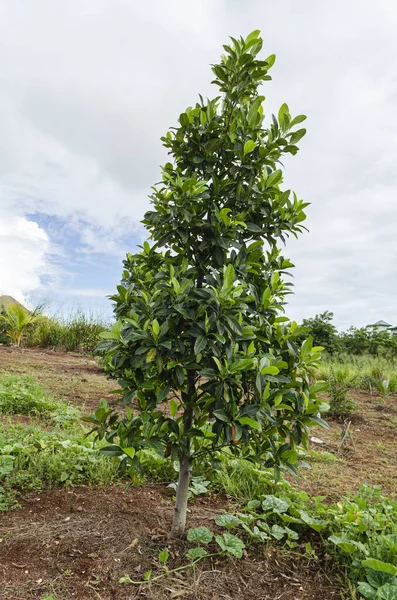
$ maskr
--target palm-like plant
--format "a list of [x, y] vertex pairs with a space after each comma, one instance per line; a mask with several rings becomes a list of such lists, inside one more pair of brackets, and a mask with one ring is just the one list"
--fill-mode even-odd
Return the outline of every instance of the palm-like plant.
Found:
[[5, 331], [7, 335], [18, 348], [20, 346], [23, 336], [27, 329], [29, 327], [42, 320], [44, 317], [36, 311], [28, 312], [24, 307], [16, 303], [14, 304], [10, 304], [0, 315], [0, 322], [5, 323]]

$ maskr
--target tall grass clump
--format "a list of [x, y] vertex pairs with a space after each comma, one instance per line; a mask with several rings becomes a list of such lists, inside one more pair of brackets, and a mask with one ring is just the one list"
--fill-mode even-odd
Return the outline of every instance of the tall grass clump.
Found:
[[78, 309], [73, 313], [66, 317], [46, 317], [33, 329], [26, 341], [27, 347], [43, 347], [70, 352], [93, 352], [99, 340], [99, 335], [102, 331], [110, 328], [110, 324], [104, 319]]

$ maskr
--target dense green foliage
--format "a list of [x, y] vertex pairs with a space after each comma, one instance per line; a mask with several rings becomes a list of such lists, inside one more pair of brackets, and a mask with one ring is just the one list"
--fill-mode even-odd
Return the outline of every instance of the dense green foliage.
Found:
[[22, 425], [0, 425], [0, 509], [6, 510], [16, 504], [16, 493], [31, 489], [37, 490], [58, 485], [76, 485], [86, 483], [101, 485], [119, 479], [119, 463], [106, 460], [86, 437], [85, 432], [78, 428], [59, 428], [50, 432], [37, 425], [26, 426]]
[[[86, 437], [86, 432], [80, 424], [80, 415], [76, 408], [62, 402], [54, 402], [30, 377], [2, 376], [0, 380], [0, 414], [32, 416], [31, 425], [6, 423], [0, 425], [0, 510], [5, 510], [16, 503], [16, 491], [30, 489], [39, 489], [49, 486], [65, 484], [94, 483], [100, 484], [112, 481], [119, 476], [119, 460], [113, 463], [106, 460]], [[44, 427], [50, 425], [52, 430]]]
[[312, 336], [315, 344], [323, 347], [329, 354], [333, 354], [339, 351], [341, 346], [340, 345], [339, 335], [336, 327], [332, 324], [333, 312], [326, 311], [323, 313], [315, 316], [314, 318], [304, 319], [302, 323], [302, 331], [301, 335], [302, 339], [309, 334]]
[[[243, 460], [234, 458], [230, 449], [219, 455], [213, 469], [197, 461], [189, 492], [191, 499], [210, 490], [226, 493], [239, 506], [234, 513], [221, 515], [216, 518], [213, 531], [200, 527], [188, 531], [189, 548], [186, 554], [186, 567], [192, 566], [207, 556], [230, 556], [241, 559], [244, 550], [261, 543], [282, 543], [286, 550], [307, 554], [308, 558], [323, 562], [324, 556], [331, 557], [333, 568], [355, 583], [362, 596], [369, 600], [394, 599], [397, 591], [397, 500], [382, 495], [379, 489], [363, 485], [356, 495], [343, 497], [335, 504], [324, 503], [324, 498], [310, 497], [282, 479], [276, 484], [271, 469], [265, 470]], [[76, 411], [65, 404], [55, 402], [29, 377], [3, 376], [0, 380], [0, 412], [32, 415], [31, 424], [15, 424], [11, 422], [0, 425], [0, 510], [7, 510], [17, 506], [19, 496], [29, 490], [40, 490], [49, 486], [89, 484], [100, 485], [122, 479], [124, 474], [122, 457], [107, 458], [86, 438], [86, 431], [76, 419]], [[177, 476], [177, 466], [171, 458], [161, 458], [150, 450], [144, 450], [140, 464], [128, 473], [137, 484], [146, 480], [173, 481]], [[313, 453], [299, 451], [299, 460], [310, 460]], [[148, 582], [167, 574], [166, 568], [157, 575], [149, 573]], [[166, 565], [167, 555], [164, 549], [159, 555], [159, 563]], [[130, 577], [124, 577], [123, 583], [131, 582]], [[176, 482], [170, 487], [177, 488]], [[47, 426], [52, 423], [51, 431]]]
[[372, 325], [360, 328], [350, 327], [346, 332], [338, 332], [336, 328], [332, 323], [333, 313], [326, 310], [324, 313], [319, 314], [312, 318], [304, 319], [302, 323], [302, 331], [300, 335], [302, 339], [309, 334], [313, 337], [315, 344], [323, 346], [328, 353], [332, 355], [342, 354], [353, 355], [357, 355], [368, 354], [372, 356], [379, 356], [389, 358], [397, 357], [397, 336], [393, 335], [387, 331], [377, 331], [376, 327]]
[[[297, 143], [305, 135], [305, 129], [295, 129], [306, 117], [291, 118], [287, 104], [283, 104], [275, 118], [265, 125], [262, 96], [257, 88], [271, 77], [268, 73], [276, 58], [272, 55], [265, 60], [256, 58], [263, 44], [258, 31], [225, 47], [225, 54], [213, 70], [221, 97], [199, 102], [179, 116], [179, 126], [161, 138], [173, 160], [162, 168], [162, 183], [153, 189], [152, 208], [143, 219], [154, 245], [145, 242], [142, 252], [126, 257], [121, 285], [113, 297], [118, 324], [101, 345], [108, 362], [108, 371], [123, 385], [125, 405], [132, 402], [135, 410], [119, 420], [111, 411], [100, 412], [92, 419], [99, 435], [108, 437], [115, 454], [125, 453], [127, 460], [136, 460], [136, 453], [149, 444], [181, 461], [181, 473], [187, 477], [192, 459], [228, 446], [232, 452], [279, 469], [284, 465], [294, 471], [298, 445], [307, 443], [309, 426], [321, 422], [318, 414], [322, 404], [315, 394], [321, 386], [310, 382], [309, 373], [320, 357], [310, 338], [300, 346], [296, 345], [297, 325], [283, 315], [283, 304], [291, 285], [282, 279], [293, 264], [281, 255], [281, 246], [287, 237], [302, 232], [306, 204], [282, 186], [281, 157], [298, 152]], [[160, 406], [172, 397], [169, 417]]]
[[[261, 481], [261, 492], [257, 486], [254, 498], [246, 497], [246, 505], [235, 514], [224, 514], [216, 519], [216, 524], [230, 532], [229, 545], [237, 549], [260, 543], [282, 543], [291, 549], [302, 545], [302, 540], [306, 541], [306, 552], [316, 560], [326, 553], [334, 558], [334, 563], [352, 581], [356, 582], [360, 595], [369, 600], [394, 600], [397, 596], [397, 501], [382, 494], [379, 488], [362, 485], [357, 495], [343, 498], [335, 504], [327, 505], [322, 497], [309, 497], [306, 493], [295, 489], [284, 480], [275, 485], [268, 473], [257, 473], [256, 479]], [[203, 528], [192, 537], [196, 541], [211, 540], [212, 532]], [[239, 546], [233, 538], [241, 541]]]
[[385, 380], [389, 380], [389, 391], [393, 393], [397, 393], [397, 358], [389, 359], [380, 356], [339, 354], [337, 355], [324, 357], [315, 372], [316, 378], [329, 381], [333, 373], [339, 383], [346, 385], [347, 388], [359, 388], [376, 394], [378, 390], [378, 384]]

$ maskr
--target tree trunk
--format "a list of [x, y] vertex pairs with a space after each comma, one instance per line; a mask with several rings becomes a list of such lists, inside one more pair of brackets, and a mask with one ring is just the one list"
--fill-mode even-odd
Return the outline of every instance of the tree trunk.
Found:
[[185, 531], [187, 511], [188, 497], [190, 481], [192, 459], [190, 455], [191, 444], [190, 443], [189, 432], [192, 426], [193, 416], [193, 411], [190, 403], [192, 402], [196, 391], [195, 380], [196, 382], [196, 372], [190, 371], [188, 374], [188, 381], [186, 397], [187, 403], [184, 413], [184, 432], [186, 435], [186, 443], [183, 454], [180, 461], [180, 467], [173, 521], [171, 531], [171, 537], [182, 537]]
[[171, 532], [171, 537], [182, 537], [185, 531], [188, 499], [189, 486], [190, 482], [191, 462], [190, 456], [183, 456], [180, 463], [179, 477], [174, 512], [173, 522]]

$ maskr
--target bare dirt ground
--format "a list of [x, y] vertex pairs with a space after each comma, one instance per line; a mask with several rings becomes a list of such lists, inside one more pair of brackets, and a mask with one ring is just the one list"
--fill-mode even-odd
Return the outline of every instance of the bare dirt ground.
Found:
[[[126, 491], [119, 486], [60, 488], [27, 494], [19, 510], [0, 514], [0, 599], [15, 600], [64, 600], [125, 600], [134, 598], [163, 599], [178, 598], [204, 600], [341, 600], [339, 583], [323, 563], [262, 546], [252, 550], [240, 561], [208, 559], [195, 568], [171, 575], [149, 585], [120, 584], [118, 579], [126, 575], [138, 581], [149, 568], [157, 572], [160, 567], [155, 558], [161, 548], [170, 547], [170, 569], [186, 563], [184, 543], [169, 543], [167, 538], [172, 516], [171, 491], [161, 486], [134, 487]], [[353, 391], [352, 395], [357, 404], [357, 414], [351, 417], [352, 437], [347, 445], [340, 447], [342, 423], [330, 420], [330, 430], [315, 429], [312, 434], [322, 439], [324, 444], [311, 446], [315, 451], [333, 453], [336, 460], [321, 454], [313, 460], [311, 470], [301, 470], [298, 485], [310, 493], [334, 499], [344, 493], [354, 491], [363, 483], [378, 484], [387, 492], [397, 492], [397, 396], [391, 397], [382, 405], [376, 397], [360, 391]], [[93, 412], [103, 396], [110, 402], [115, 396], [109, 393], [116, 387], [114, 382], [106, 380], [100, 367], [92, 357], [36, 350], [16, 350], [0, 346], [0, 373], [31, 375], [52, 397], [68, 401], [80, 407], [85, 414]], [[229, 504], [226, 497], [210, 496], [193, 503], [189, 517], [189, 526], [210, 525], [214, 529], [214, 517]], [[24, 423], [23, 417], [17, 415], [11, 419]]]
[[318, 428], [313, 430], [314, 434], [324, 441], [324, 445], [312, 445], [312, 449], [332, 453], [338, 459], [334, 462], [312, 461], [310, 471], [303, 468], [300, 472], [300, 486], [315, 495], [326, 495], [331, 499], [338, 498], [342, 493], [355, 492], [363, 484], [380, 485], [385, 493], [397, 493], [397, 395], [390, 396], [384, 403], [380, 403], [379, 398], [361, 390], [352, 390], [351, 395], [357, 405], [357, 411], [349, 417], [351, 436], [341, 447], [343, 422], [328, 419], [329, 431]]
[[[58, 600], [78, 599], [127, 600], [134, 598], [162, 599], [183, 598], [187, 600], [314, 600], [320, 598], [331, 600], [340, 599], [335, 582], [325, 575], [318, 563], [312, 563], [307, 559], [289, 556], [273, 549], [260, 548], [239, 561], [223, 560], [207, 560], [198, 567], [171, 575], [149, 585], [119, 584], [119, 578], [128, 575], [139, 582], [148, 569], [159, 570], [159, 564], [155, 558], [160, 550], [168, 546], [171, 554], [170, 569], [186, 563], [184, 542], [169, 543], [167, 536], [172, 516], [169, 490], [162, 487], [131, 488], [127, 493], [119, 486], [92, 488], [82, 486], [78, 488], [62, 488], [31, 495], [22, 508], [0, 516], [0, 599], [25, 600], [39, 599], [51, 594]], [[215, 497], [202, 499], [193, 505], [189, 519], [189, 526], [207, 525], [214, 528], [213, 520], [227, 504], [227, 499]]]

